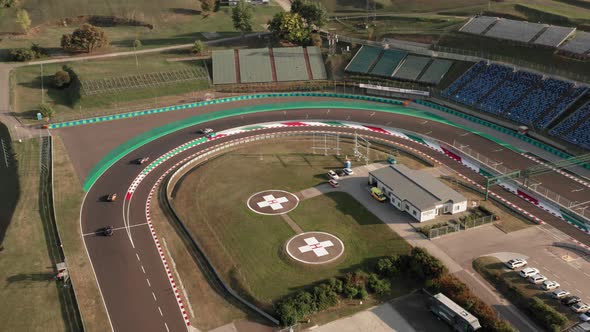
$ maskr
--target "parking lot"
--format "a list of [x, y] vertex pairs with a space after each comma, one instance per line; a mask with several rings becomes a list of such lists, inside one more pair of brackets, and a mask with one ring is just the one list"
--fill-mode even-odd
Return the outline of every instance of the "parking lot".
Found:
[[590, 258], [570, 249], [558, 247], [554, 243], [563, 242], [567, 239], [556, 230], [547, 226], [538, 226], [507, 234], [502, 232], [492, 225], [488, 225], [472, 230], [439, 238], [433, 241], [463, 267], [472, 271], [472, 260], [481, 256], [494, 256], [503, 261], [515, 258], [525, 258], [528, 262], [528, 267], [535, 267], [550, 280], [556, 281], [561, 285], [560, 289], [566, 289], [573, 295], [579, 296], [583, 302], [590, 303], [590, 290], [585, 285], [590, 281]]

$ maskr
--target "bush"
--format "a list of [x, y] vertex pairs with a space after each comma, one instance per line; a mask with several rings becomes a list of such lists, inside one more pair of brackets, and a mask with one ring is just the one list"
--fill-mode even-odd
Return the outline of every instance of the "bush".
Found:
[[67, 86], [72, 81], [68, 72], [63, 70], [59, 70], [61, 71], [57, 71], [54, 75], [53, 80], [54, 85], [58, 88], [62, 88]]
[[44, 103], [39, 105], [39, 113], [41, 113], [43, 117], [48, 119], [52, 118], [55, 114], [55, 111], [51, 105]]
[[538, 322], [542, 324], [547, 330], [557, 332], [561, 331], [565, 328], [568, 321], [565, 316], [546, 304], [541, 300], [535, 297], [531, 297], [529, 301], [529, 312], [532, 317]]
[[331, 288], [329, 284], [322, 284], [313, 288], [313, 295], [315, 299], [317, 312], [326, 309], [337, 304], [338, 302], [338, 294]]
[[82, 88], [81, 83], [78, 76], [72, 67], [65, 65], [61, 67], [63, 71], [67, 72], [70, 78], [70, 83], [64, 91], [67, 98], [66, 102], [68, 106], [72, 107], [80, 101], [81, 97]]
[[9, 60], [12, 61], [16, 61], [21, 62], [30, 61], [35, 59], [37, 55], [35, 51], [34, 51], [30, 48], [17, 48], [15, 49], [10, 49], [9, 52]]
[[356, 297], [358, 293], [358, 291], [357, 287], [351, 285], [347, 285], [344, 289], [344, 294], [348, 299], [352, 299]]
[[191, 50], [193, 54], [198, 54], [202, 53], [205, 49], [205, 47], [204, 43], [200, 40], [196, 40]]
[[342, 294], [343, 292], [343, 283], [341, 279], [338, 279], [333, 277], [328, 280], [328, 284], [335, 293]]
[[410, 254], [409, 266], [409, 270], [412, 275], [420, 280], [424, 281], [424, 280], [437, 278], [447, 272], [446, 267], [437, 259], [422, 248], [418, 247], [413, 247]]
[[362, 300], [366, 299], [368, 296], [369, 295], [366, 289], [363, 287], [358, 290], [358, 297]]
[[399, 274], [399, 269], [398, 267], [399, 263], [399, 256], [392, 256], [388, 257], [379, 259], [376, 265], [376, 270], [381, 276], [386, 277], [393, 277]]
[[391, 287], [391, 283], [387, 280], [380, 279], [376, 274], [370, 274], [368, 280], [368, 284], [369, 290], [379, 295], [383, 295], [389, 292]]

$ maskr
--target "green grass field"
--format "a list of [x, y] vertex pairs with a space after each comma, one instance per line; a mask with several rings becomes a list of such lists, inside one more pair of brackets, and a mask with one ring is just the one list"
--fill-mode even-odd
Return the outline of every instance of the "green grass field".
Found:
[[49, 254], [44, 229], [39, 212], [40, 162], [40, 145], [38, 139], [30, 139], [16, 144], [14, 148], [17, 155], [21, 194], [9, 227], [2, 245], [4, 249], [0, 253], [0, 295], [2, 299], [0, 303], [0, 311], [2, 315], [2, 329], [8, 331], [63, 331], [67, 328], [63, 319], [57, 284], [53, 278], [54, 270]]
[[[52, 77], [56, 71], [60, 70], [64, 64], [47, 64], [43, 66], [43, 95], [41, 91], [41, 66], [29, 66], [17, 68], [13, 73], [13, 108], [22, 120], [28, 122], [36, 122], [35, 117], [37, 107], [43, 101], [53, 104], [57, 112], [52, 121], [60, 121], [104, 114], [120, 112], [122, 108], [145, 104], [147, 105], [157, 103], [159, 98], [171, 95], [191, 94], [199, 90], [207, 89], [209, 85], [208, 80], [178, 82], [153, 88], [146, 88], [128, 89], [120, 92], [78, 97], [73, 96], [66, 90], [55, 88], [52, 84]], [[134, 56], [109, 59], [64, 63], [72, 67], [82, 80], [88, 80], [117, 77], [147, 73], [172, 71], [195, 68], [203, 68], [203, 61], [170, 62], [165, 59], [178, 56], [174, 53], [158, 53], [138, 56], [138, 67]]]
[[[190, 0], [174, 0], [168, 1], [156, 0], [140, 1], [136, 0], [130, 1], [115, 0], [108, 3], [95, 2], [80, 2], [73, 0], [62, 1], [58, 7], [43, 1], [26, 1], [24, 7], [29, 11], [32, 21], [33, 31], [28, 36], [18, 35], [14, 36], [5, 35], [0, 40], [0, 55], [4, 49], [19, 47], [29, 47], [34, 42], [51, 51], [59, 51], [61, 35], [65, 33], [71, 33], [77, 24], [64, 27], [61, 20], [82, 15], [116, 16], [120, 18], [133, 19], [153, 25], [153, 30], [146, 27], [128, 25], [108, 26], [104, 27], [111, 41], [110, 49], [100, 51], [120, 51], [133, 49], [133, 42], [136, 38], [141, 40], [143, 49], [179, 44], [191, 43], [198, 39], [204, 39], [202, 32], [219, 32], [221, 36], [236, 35], [231, 19], [231, 9], [226, 6], [222, 6], [219, 11], [207, 17], [201, 16], [199, 2]], [[261, 6], [255, 6], [253, 18], [253, 31], [259, 31], [265, 30], [264, 26], [273, 15], [282, 9], [273, 2], [269, 5]], [[14, 21], [15, 10], [5, 10], [0, 22], [0, 34], [20, 32]]]
[[[345, 259], [334, 266], [311, 268], [295, 264], [283, 253], [283, 245], [295, 232], [278, 216], [263, 216], [250, 211], [245, 204], [249, 196], [258, 191], [274, 188], [297, 192], [326, 181], [325, 174], [327, 169], [341, 167], [342, 161], [332, 156], [316, 156], [296, 151], [308, 151], [311, 143], [287, 142], [283, 141], [268, 145], [257, 145], [235, 151], [208, 162], [195, 170], [182, 181], [174, 199], [173, 204], [182, 219], [213, 260], [219, 270], [234, 288], [267, 308], [277, 299], [291, 292], [316, 282], [358, 267], [374, 257], [407, 251], [410, 246], [349, 196], [340, 194], [306, 200], [289, 215], [305, 230], [327, 230], [339, 235], [347, 247]], [[365, 236], [372, 240], [366, 241]]]

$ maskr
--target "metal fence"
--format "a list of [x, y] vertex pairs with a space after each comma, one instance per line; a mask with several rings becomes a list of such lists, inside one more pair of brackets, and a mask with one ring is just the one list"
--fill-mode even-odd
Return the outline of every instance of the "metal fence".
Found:
[[428, 230], [428, 238], [432, 239], [447, 235], [453, 233], [464, 231], [485, 225], [491, 223], [496, 219], [495, 215], [489, 215], [473, 219], [471, 218], [465, 218], [465, 220], [461, 220], [438, 227], [435, 227]]

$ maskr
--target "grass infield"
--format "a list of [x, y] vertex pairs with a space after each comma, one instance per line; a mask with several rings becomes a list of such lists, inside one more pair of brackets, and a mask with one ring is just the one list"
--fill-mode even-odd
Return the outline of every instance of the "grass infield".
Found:
[[286, 190], [294, 193], [326, 181], [325, 172], [331, 168], [342, 167], [342, 160], [334, 156], [312, 155], [295, 151], [310, 151], [311, 142], [295, 142], [283, 141], [268, 145], [256, 145], [225, 154], [197, 168], [180, 182], [173, 204], [182, 219], [213, 261], [216, 267], [233, 287], [252, 300], [269, 309], [272, 302], [289, 293], [318, 281], [356, 269], [375, 257], [409, 251], [409, 245], [372, 214], [349, 196], [341, 194], [313, 198], [303, 202], [289, 215], [306, 231], [319, 230], [333, 233], [341, 238], [346, 246], [345, 257], [336, 263], [320, 267], [309, 267], [294, 263], [284, 252], [284, 244], [295, 232], [278, 216], [265, 216], [257, 214], [248, 209], [245, 203], [252, 193], [268, 189]]

